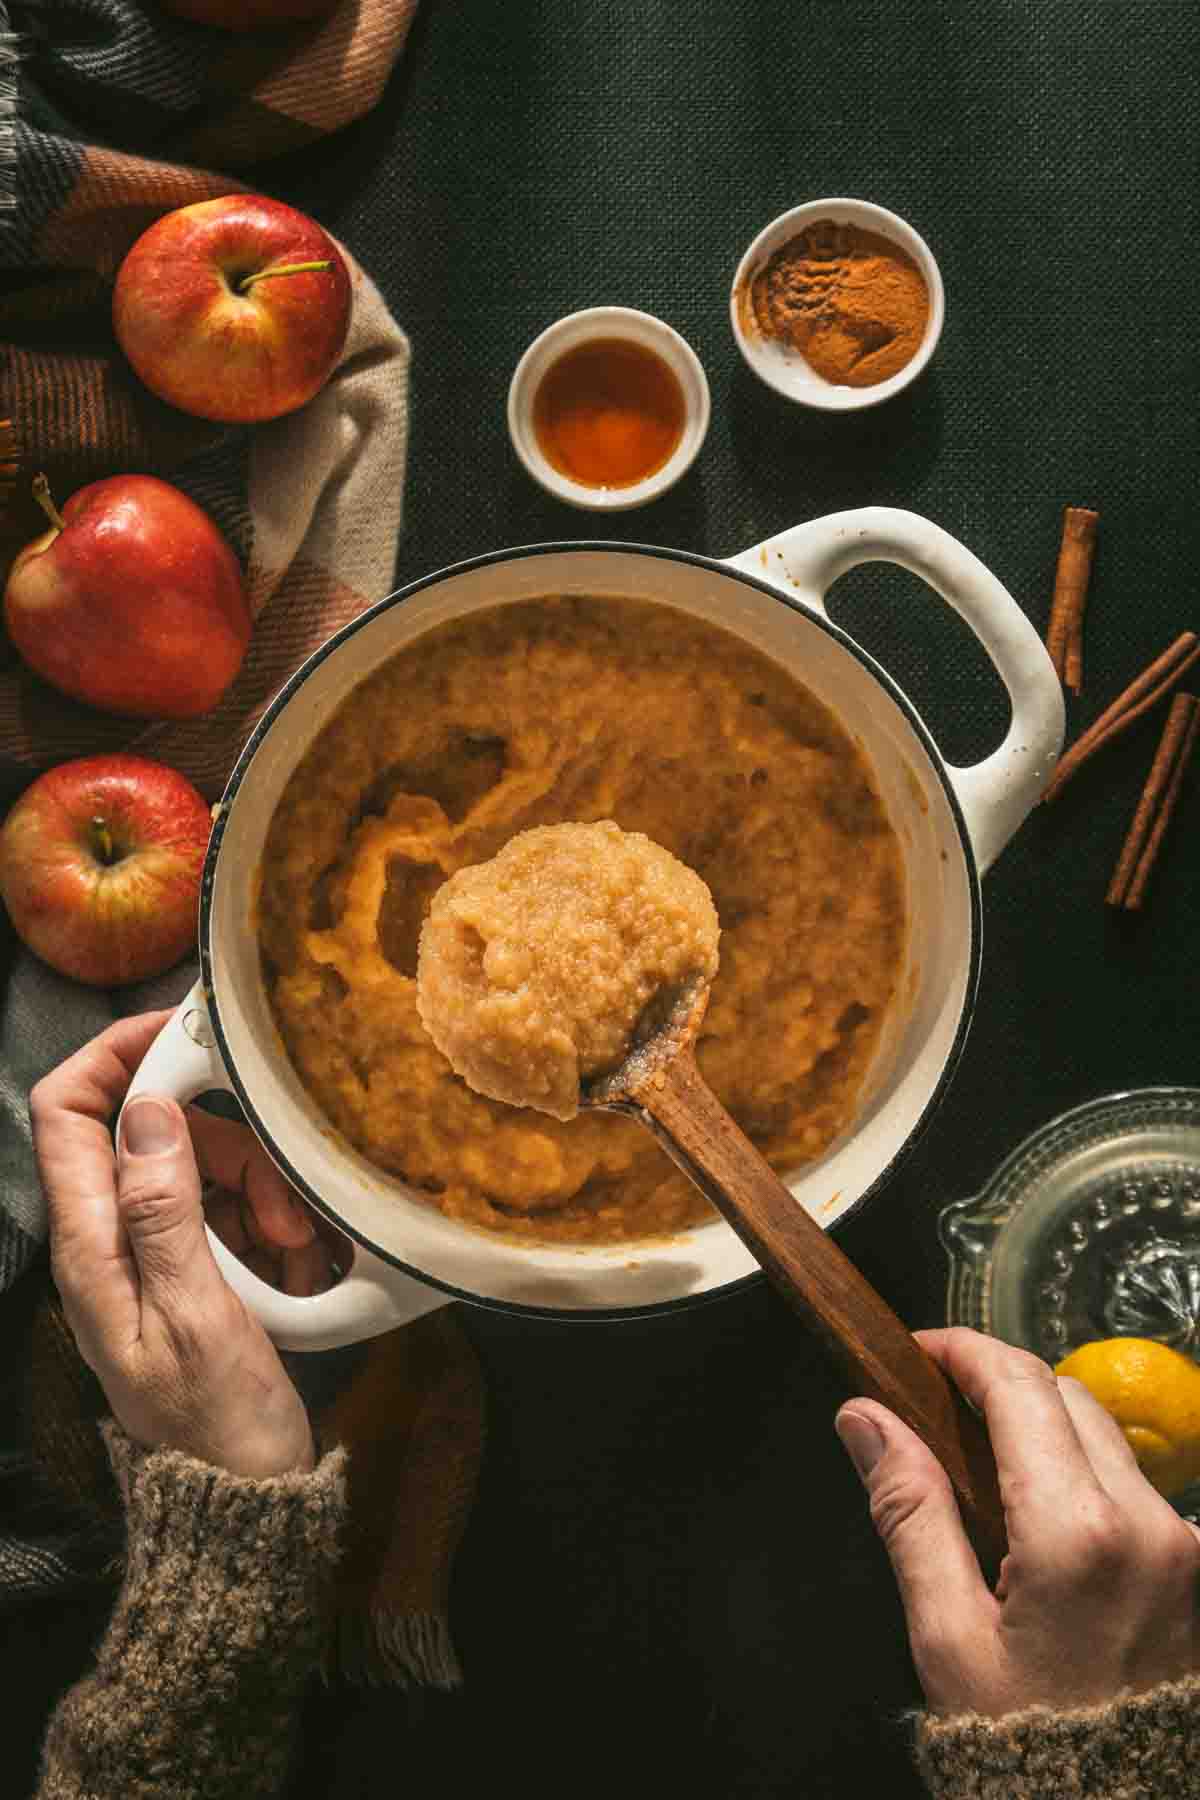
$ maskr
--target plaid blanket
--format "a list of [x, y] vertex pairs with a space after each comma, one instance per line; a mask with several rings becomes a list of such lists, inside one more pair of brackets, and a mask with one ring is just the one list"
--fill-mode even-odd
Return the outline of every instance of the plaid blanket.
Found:
[[[344, 0], [319, 24], [234, 36], [178, 21], [147, 0], [15, 0], [0, 12], [0, 581], [16, 549], [41, 529], [28, 484], [43, 469], [61, 501], [84, 482], [126, 469], [157, 473], [187, 491], [220, 525], [243, 563], [256, 624], [251, 649], [233, 686], [212, 714], [184, 724], [123, 722], [65, 700], [0, 652], [0, 813], [38, 768], [77, 755], [122, 747], [170, 762], [214, 798], [254, 722], [278, 687], [314, 647], [392, 584], [406, 455], [408, 344], [370, 279], [345, 251], [353, 280], [353, 315], [342, 361], [324, 390], [300, 412], [256, 428], [231, 428], [184, 416], [159, 403], [134, 380], [113, 343], [109, 313], [112, 278], [129, 245], [162, 212], [247, 185], [225, 172], [313, 141], [371, 108], [404, 42], [416, 0]], [[10, 943], [0, 1025], [0, 1415], [21, 1428], [0, 1451], [0, 1609], [110, 1566], [121, 1523], [93, 1424], [103, 1400], [76, 1352], [38, 1262], [47, 1230], [28, 1129], [27, 1096], [34, 1082], [116, 1016], [180, 998], [194, 975], [186, 966], [148, 986], [111, 995], [76, 987]], [[466, 1343], [447, 1317], [380, 1341], [377, 1355], [302, 1359], [306, 1397], [317, 1410], [348, 1406], [363, 1468], [386, 1471], [361, 1509], [365, 1522], [351, 1572], [359, 1608], [340, 1624], [369, 1673], [447, 1682], [455, 1673], [442, 1618], [446, 1567], [468, 1506], [482, 1439], [478, 1374]], [[425, 1526], [398, 1568], [385, 1521], [401, 1500]], [[412, 1396], [408, 1411], [363, 1404], [363, 1382]], [[363, 1619], [375, 1629], [382, 1670], [361, 1649]]]
[[[60, 496], [103, 474], [145, 469], [171, 479], [209, 511], [243, 559], [256, 629], [243, 669], [218, 708], [199, 722], [138, 727], [66, 703], [12, 661], [0, 674], [0, 758], [29, 767], [109, 748], [132, 748], [172, 763], [214, 796], [257, 715], [291, 670], [334, 629], [387, 590], [392, 574], [404, 474], [408, 346], [374, 286], [348, 255], [355, 294], [350, 331], [340, 366], [323, 392], [300, 412], [256, 428], [230, 428], [187, 417], [157, 401], [135, 380], [113, 344], [109, 316], [112, 275], [146, 225], [168, 210], [244, 187], [228, 175], [86, 139], [97, 123], [176, 155], [214, 146], [227, 127], [226, 163], [253, 155], [256, 124], [269, 153], [293, 146], [369, 107], [405, 35], [411, 7], [392, 0], [346, 0], [320, 29], [242, 37], [184, 24], [134, 0], [76, 0], [71, 6], [11, 5], [20, 56], [20, 102], [13, 128], [16, 205], [0, 215], [0, 414], [8, 423], [3, 459], [10, 491], [0, 550], [11, 553], [41, 528], [28, 483], [42, 469]], [[214, 93], [221, 94], [216, 117], [195, 118]], [[74, 135], [59, 109], [76, 107]]]

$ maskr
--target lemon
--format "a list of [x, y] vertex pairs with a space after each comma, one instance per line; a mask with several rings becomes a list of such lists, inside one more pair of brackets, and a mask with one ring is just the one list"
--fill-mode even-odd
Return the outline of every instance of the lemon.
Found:
[[1121, 1426], [1145, 1476], [1164, 1496], [1174, 1496], [1200, 1477], [1200, 1367], [1186, 1355], [1155, 1341], [1134, 1337], [1117, 1337], [1086, 1343], [1059, 1362], [1054, 1373], [1077, 1378]]

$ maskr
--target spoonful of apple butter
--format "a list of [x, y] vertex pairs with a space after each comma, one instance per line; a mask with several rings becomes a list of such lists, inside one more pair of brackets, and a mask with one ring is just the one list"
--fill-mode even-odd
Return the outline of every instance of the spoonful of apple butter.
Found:
[[568, 1119], [584, 1108], [621, 1112], [642, 1124], [734, 1229], [784, 1298], [837, 1356], [854, 1388], [890, 1407], [922, 1438], [946, 1468], [980, 1557], [995, 1570], [1005, 1550], [1004, 1521], [992, 1452], [983, 1425], [895, 1313], [780, 1180], [704, 1081], [694, 1054], [718, 965], [719, 923], [711, 895], [699, 875], [645, 836], [606, 822], [536, 827], [515, 836], [491, 861], [460, 870], [437, 891], [422, 930], [417, 967], [417, 1004], [425, 1028], [458, 1075], [480, 1094]]

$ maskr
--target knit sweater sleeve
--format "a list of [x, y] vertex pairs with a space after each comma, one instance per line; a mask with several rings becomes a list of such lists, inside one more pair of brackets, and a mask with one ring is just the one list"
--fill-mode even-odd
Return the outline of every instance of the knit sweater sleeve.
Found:
[[261, 1480], [237, 1477], [171, 1450], [143, 1450], [110, 1421], [103, 1428], [127, 1515], [126, 1575], [92, 1672], [65, 1696], [49, 1723], [37, 1800], [190, 1800], [272, 1795], [286, 1778], [301, 1688], [317, 1661], [322, 1601], [334, 1568], [345, 1509], [344, 1452], [326, 1454], [314, 1471]]
[[917, 1764], [934, 1800], [1102, 1800], [1196, 1800], [1200, 1793], [1200, 1675], [1194, 1675], [1102, 1706], [1060, 1712], [1039, 1706], [994, 1720], [971, 1714], [941, 1719], [926, 1715], [918, 1722], [915, 1743]]

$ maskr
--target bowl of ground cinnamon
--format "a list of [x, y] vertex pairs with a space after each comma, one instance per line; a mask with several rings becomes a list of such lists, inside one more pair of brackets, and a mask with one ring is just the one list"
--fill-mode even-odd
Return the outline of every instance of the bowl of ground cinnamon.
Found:
[[944, 290], [938, 265], [922, 237], [897, 214], [868, 202], [843, 197], [808, 202], [779, 216], [752, 241], [738, 265], [730, 300], [733, 334], [748, 365], [765, 383], [794, 401], [825, 410], [850, 410], [874, 405], [898, 393], [923, 371], [937, 346], [944, 318]]

